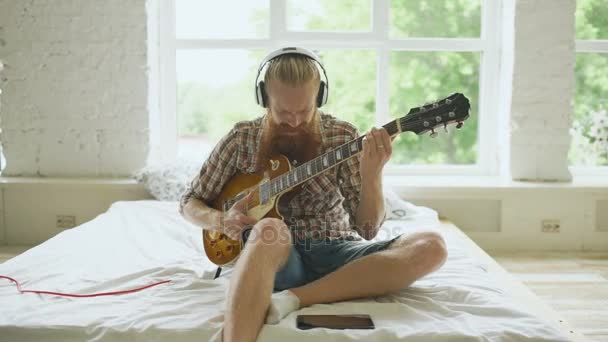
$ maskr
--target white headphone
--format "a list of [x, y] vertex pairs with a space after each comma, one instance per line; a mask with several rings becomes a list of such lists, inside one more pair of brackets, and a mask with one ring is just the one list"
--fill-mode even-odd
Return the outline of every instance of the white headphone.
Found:
[[327, 75], [323, 65], [317, 55], [310, 50], [298, 47], [286, 47], [274, 51], [268, 54], [261, 62], [255, 79], [255, 93], [256, 103], [265, 108], [268, 106], [267, 92], [266, 91], [264, 81], [263, 82], [264, 77], [261, 77], [263, 68], [265, 73], [267, 64], [273, 59], [281, 55], [296, 54], [305, 56], [315, 61], [322, 71], [325, 80], [321, 80], [317, 96], [317, 100], [316, 103], [318, 108], [322, 107], [323, 105], [327, 103], [329, 88]]

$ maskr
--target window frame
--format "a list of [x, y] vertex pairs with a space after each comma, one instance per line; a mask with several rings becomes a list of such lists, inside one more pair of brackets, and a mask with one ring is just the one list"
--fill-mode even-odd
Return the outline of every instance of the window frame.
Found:
[[[269, 37], [265, 39], [177, 39], [175, 32], [175, 0], [161, 1], [159, 28], [159, 57], [160, 107], [159, 154], [164, 161], [174, 161], [177, 156], [178, 140], [176, 94], [176, 52], [181, 49], [261, 49], [272, 50], [284, 46], [303, 46], [314, 49], [358, 49], [375, 50], [377, 74], [376, 81], [376, 126], [380, 126], [390, 121], [389, 114], [390, 89], [389, 76], [391, 51], [458, 52], [480, 52], [479, 89], [479, 109], [474, 111], [479, 115], [477, 140], [478, 152], [477, 163], [469, 165], [432, 164], [426, 165], [386, 165], [384, 175], [437, 175], [498, 176], [500, 159], [499, 144], [501, 140], [500, 134], [507, 134], [498, 129], [500, 120], [499, 82], [501, 34], [500, 12], [503, 0], [481, 0], [481, 30], [479, 38], [389, 38], [390, 0], [371, 0], [371, 32], [299, 32], [287, 30], [286, 0], [269, 0]], [[405, 113], [410, 108], [404, 108]]]

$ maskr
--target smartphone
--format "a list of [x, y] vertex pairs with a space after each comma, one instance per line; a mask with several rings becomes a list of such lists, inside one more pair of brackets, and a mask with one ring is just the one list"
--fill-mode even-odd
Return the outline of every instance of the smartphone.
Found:
[[341, 329], [374, 329], [375, 327], [369, 315], [298, 315], [296, 320], [298, 329], [305, 330], [316, 328]]

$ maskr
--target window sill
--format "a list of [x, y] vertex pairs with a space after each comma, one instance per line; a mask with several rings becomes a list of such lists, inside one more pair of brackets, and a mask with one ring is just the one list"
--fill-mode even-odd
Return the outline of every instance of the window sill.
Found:
[[388, 175], [384, 177], [384, 187], [392, 189], [399, 193], [417, 191], [427, 191], [435, 193], [446, 192], [454, 194], [457, 192], [482, 192], [487, 193], [504, 190], [507, 191], [525, 189], [544, 189], [548, 190], [559, 189], [570, 189], [575, 191], [608, 190], [608, 177], [593, 176], [575, 177], [572, 182], [533, 182], [515, 181], [502, 177], [476, 176], [418, 176], [396, 175]]
[[110, 186], [130, 186], [139, 187], [140, 185], [134, 178], [111, 178], [77, 177], [4, 177], [0, 177], [0, 188], [12, 185], [76, 185]]

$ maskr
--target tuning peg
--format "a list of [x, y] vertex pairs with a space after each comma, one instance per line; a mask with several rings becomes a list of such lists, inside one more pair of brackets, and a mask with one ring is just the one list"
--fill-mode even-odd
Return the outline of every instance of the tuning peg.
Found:
[[446, 133], [448, 133], [447, 124], [447, 122], [444, 122], [444, 129]]
[[437, 136], [437, 132], [434, 131], [434, 129], [431, 129], [430, 137], [433, 138], [435, 138]]
[[456, 126], [457, 129], [459, 129], [463, 126], [463, 122], [458, 122]]

